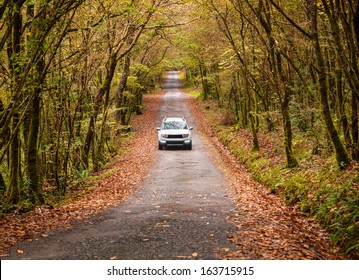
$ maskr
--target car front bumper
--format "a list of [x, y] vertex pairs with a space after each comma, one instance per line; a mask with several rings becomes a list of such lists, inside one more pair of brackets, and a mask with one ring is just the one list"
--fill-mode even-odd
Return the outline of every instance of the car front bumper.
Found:
[[186, 140], [180, 139], [160, 139], [159, 142], [163, 145], [188, 145], [192, 142], [191, 141], [190, 139]]

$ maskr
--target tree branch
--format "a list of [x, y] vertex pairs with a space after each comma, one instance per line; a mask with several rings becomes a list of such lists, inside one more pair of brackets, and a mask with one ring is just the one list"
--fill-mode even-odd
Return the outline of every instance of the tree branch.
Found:
[[311, 34], [306, 31], [301, 27], [292, 19], [287, 15], [279, 5], [272, 0], [270, 0], [271, 3], [282, 16], [289, 22], [299, 31], [305, 36], [309, 38], [310, 39], [312, 38], [312, 34]]

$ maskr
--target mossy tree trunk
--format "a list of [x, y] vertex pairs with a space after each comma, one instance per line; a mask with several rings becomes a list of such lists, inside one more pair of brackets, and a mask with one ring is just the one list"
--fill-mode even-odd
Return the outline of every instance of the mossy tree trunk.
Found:
[[85, 170], [89, 168], [89, 157], [92, 145], [94, 145], [95, 137], [95, 128], [96, 122], [102, 103], [104, 95], [110, 90], [111, 85], [114, 75], [117, 64], [117, 59], [116, 54], [112, 54], [109, 58], [107, 70], [105, 79], [102, 84], [94, 100], [93, 107], [91, 115], [83, 149], [83, 153], [82, 158]]
[[[345, 101], [342, 93], [337, 90], [338, 96], [340, 116], [339, 117], [342, 124], [345, 143], [347, 148], [351, 150], [353, 159], [357, 160], [359, 156], [358, 139], [358, 110], [359, 88], [359, 69], [358, 65], [359, 53], [359, 4], [354, 1], [336, 1], [332, 3], [323, 0], [323, 8], [329, 22], [336, 52], [337, 56], [337, 63], [338, 65], [337, 76], [341, 71], [346, 79], [338, 79], [341, 77], [337, 77], [338, 83], [346, 82], [352, 94], [351, 99], [351, 106], [352, 111], [351, 118], [352, 125], [350, 127], [345, 111]], [[345, 158], [343, 155], [338, 157]], [[338, 140], [331, 140], [336, 142]], [[350, 133], [350, 129], [351, 127], [351, 136]]]
[[5, 145], [8, 139], [7, 139], [9, 136], [8, 126], [4, 124], [7, 122], [5, 120], [6, 118], [4, 110], [5, 110], [4, 105], [1, 99], [0, 100], [0, 149]]
[[[38, 143], [40, 120], [40, 113], [41, 109], [40, 107], [41, 101], [42, 85], [44, 81], [44, 74], [43, 74], [45, 66], [44, 57], [44, 50], [43, 46], [37, 46], [32, 45], [33, 41], [41, 44], [41, 39], [42, 33], [45, 27], [44, 22], [46, 19], [46, 10], [44, 7], [35, 22], [34, 17], [34, 5], [29, 3], [27, 10], [27, 16], [34, 21], [34, 25], [32, 26], [31, 35], [29, 39], [28, 48], [27, 52], [30, 54], [30, 57], [35, 57], [35, 64], [32, 72], [29, 76], [29, 88], [28, 92], [31, 97], [28, 134], [27, 142], [26, 157], [29, 180], [30, 196], [33, 203], [44, 203], [44, 199], [42, 193], [42, 187], [39, 181], [38, 164]], [[38, 50], [37, 55], [32, 54], [36, 49]]]
[[320, 96], [320, 100], [323, 118], [325, 122], [330, 138], [334, 148], [337, 164], [340, 169], [342, 169], [349, 165], [350, 161], [346, 150], [340, 138], [337, 130], [335, 126], [331, 115], [329, 103], [328, 98], [328, 94], [327, 77], [325, 65], [319, 38], [318, 29], [317, 15], [318, 13], [315, 1], [313, 1], [312, 9], [310, 9], [311, 17], [310, 16], [312, 27], [312, 42], [316, 57], [317, 62], [318, 74], [318, 88]]
[[348, 119], [345, 109], [345, 102], [343, 94], [343, 76], [342, 71], [339, 67], [335, 72], [336, 79], [336, 93], [338, 100], [339, 117], [341, 124], [345, 142], [346, 146], [348, 147], [352, 146], [351, 145], [350, 129]]
[[[297, 167], [298, 163], [293, 151], [292, 144], [293, 135], [290, 114], [290, 97], [292, 93], [291, 87], [292, 85], [290, 74], [285, 72], [283, 65], [282, 56], [278, 47], [275, 39], [273, 36], [271, 17], [270, 11], [266, 4], [261, 0], [258, 5], [256, 12], [258, 19], [264, 30], [268, 40], [269, 48], [269, 57], [271, 68], [273, 75], [273, 86], [278, 95], [280, 103], [284, 135], [284, 146], [286, 157], [286, 166], [289, 168]], [[287, 68], [290, 68], [289, 64]]]
[[254, 113], [252, 112], [249, 113], [251, 125], [252, 135], [252, 150], [255, 151], [259, 151], [260, 149], [258, 137], [259, 121], [258, 116], [257, 107], [257, 105]]
[[359, 128], [358, 124], [359, 120], [358, 113], [358, 109], [359, 99], [356, 93], [353, 90], [352, 95], [351, 105], [352, 113], [351, 119], [352, 123], [352, 150], [352, 159], [358, 161], [359, 159]]
[[234, 116], [235, 120], [237, 123], [242, 122], [242, 126], [245, 127], [244, 122], [246, 121], [243, 119], [247, 119], [247, 114], [245, 113], [246, 114], [243, 113], [244, 109], [241, 105], [239, 99], [240, 92], [240, 88], [238, 84], [238, 80], [237, 78], [238, 74], [237, 71], [232, 74], [232, 78], [230, 90], [228, 100], [228, 104], [229, 110], [235, 111], [234, 112]]
[[11, 1], [9, 9], [9, 17], [8, 19], [11, 32], [9, 39], [7, 51], [10, 65], [9, 65], [11, 77], [11, 98], [15, 109], [13, 112], [10, 127], [10, 143], [8, 163], [9, 163], [9, 182], [5, 193], [8, 204], [15, 204], [19, 202], [20, 198], [20, 184], [19, 180], [20, 174], [20, 144], [19, 125], [20, 113], [18, 107], [20, 93], [18, 87], [18, 81], [20, 80], [21, 70], [20, 55], [21, 51], [22, 21], [21, 8], [24, 1], [19, 0], [17, 1]]
[[293, 138], [292, 125], [290, 117], [289, 108], [289, 102], [290, 90], [285, 88], [285, 92], [283, 100], [281, 104], [282, 108], [282, 118], [284, 130], [284, 144], [286, 156], [286, 164], [288, 168], [298, 167], [298, 163], [293, 151], [292, 147], [293, 145]]
[[[358, 114], [359, 106], [359, 94], [358, 90], [356, 91], [353, 90], [352, 93], [351, 104], [352, 114], [351, 118], [352, 124], [352, 137], [353, 145], [352, 154], [352, 158], [357, 161], [359, 160], [359, 124], [358, 126], [359, 119]], [[357, 3], [356, 7], [353, 11], [352, 23], [354, 28], [354, 36], [356, 44], [356, 54], [359, 55], [359, 4]], [[353, 60], [353, 65], [358, 66], [357, 61], [359, 60]]]
[[123, 70], [121, 79], [116, 92], [116, 110], [117, 108], [116, 114], [116, 118], [118, 123], [122, 125], [126, 125], [126, 116], [128, 109], [126, 106], [127, 101], [126, 95], [125, 97], [124, 92], [126, 88], [127, 80], [130, 74], [130, 70], [131, 60], [130, 55], [127, 55], [124, 59]]
[[201, 77], [202, 87], [202, 100], [204, 101], [208, 100], [208, 97], [210, 93], [210, 88], [207, 75], [208, 75], [208, 71], [206, 66], [204, 62], [201, 61], [199, 64], [200, 73]]

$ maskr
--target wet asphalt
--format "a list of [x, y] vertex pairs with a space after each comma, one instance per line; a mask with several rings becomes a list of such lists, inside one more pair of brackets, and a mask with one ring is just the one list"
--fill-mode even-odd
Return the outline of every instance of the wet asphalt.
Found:
[[[158, 127], [163, 117], [182, 116], [186, 118], [189, 125], [194, 127], [193, 134], [193, 150], [187, 150], [180, 147], [173, 147], [163, 150], [158, 150], [155, 156], [155, 163], [139, 189], [122, 203], [116, 207], [108, 209], [86, 220], [75, 222], [73, 228], [54, 230], [46, 237], [41, 237], [31, 242], [23, 242], [10, 249], [8, 259], [125, 259], [129, 260], [140, 259], [166, 259], [170, 260], [183, 259], [222, 259], [220, 251], [226, 248], [234, 249], [234, 245], [227, 239], [236, 228], [227, 218], [235, 210], [234, 193], [227, 187], [223, 174], [211, 160], [206, 150], [205, 144], [196, 128], [196, 124], [190, 109], [186, 106], [187, 95], [181, 92], [177, 72], [170, 72], [164, 85], [165, 92], [158, 118]], [[16, 253], [18, 247], [26, 253], [20, 254]]]

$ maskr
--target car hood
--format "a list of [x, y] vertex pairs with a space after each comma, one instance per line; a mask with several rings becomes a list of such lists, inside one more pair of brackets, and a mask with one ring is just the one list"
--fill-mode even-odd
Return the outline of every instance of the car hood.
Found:
[[174, 135], [179, 134], [190, 134], [190, 130], [186, 129], [166, 129], [164, 130], [160, 130], [159, 133], [164, 134], [170, 134]]

